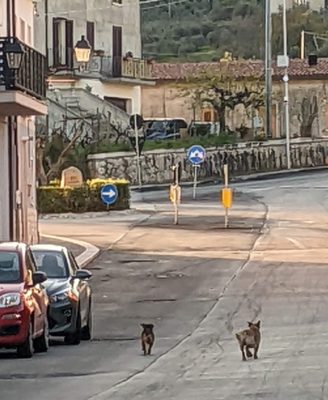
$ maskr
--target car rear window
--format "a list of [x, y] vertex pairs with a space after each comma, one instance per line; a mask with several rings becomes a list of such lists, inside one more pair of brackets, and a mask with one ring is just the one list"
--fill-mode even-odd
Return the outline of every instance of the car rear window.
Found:
[[68, 277], [68, 268], [67, 261], [64, 254], [62, 252], [58, 251], [34, 250], [32, 250], [33, 256], [35, 260], [38, 270], [46, 273], [48, 278], [55, 278], [59, 279]]
[[0, 283], [16, 283], [21, 282], [21, 273], [20, 266], [19, 257], [18, 252], [0, 251]]

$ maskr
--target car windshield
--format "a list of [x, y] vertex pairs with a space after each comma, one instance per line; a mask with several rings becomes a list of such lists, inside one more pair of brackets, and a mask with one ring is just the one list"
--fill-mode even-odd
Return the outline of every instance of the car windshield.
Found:
[[1, 251], [0, 254], [0, 283], [17, 283], [21, 281], [21, 274], [20, 269], [19, 256], [17, 252], [13, 252]]
[[166, 125], [165, 121], [155, 121], [151, 124], [150, 129], [153, 130], [157, 130], [161, 131], [164, 130], [164, 129]]
[[48, 278], [58, 278], [56, 279], [65, 278], [68, 276], [68, 270], [67, 261], [63, 252], [57, 251], [36, 250], [32, 250], [33, 254], [38, 270], [46, 273]]

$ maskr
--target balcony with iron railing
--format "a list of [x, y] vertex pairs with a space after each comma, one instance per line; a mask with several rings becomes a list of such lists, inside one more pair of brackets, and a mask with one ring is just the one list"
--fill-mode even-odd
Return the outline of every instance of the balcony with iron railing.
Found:
[[[44, 99], [46, 96], [46, 61], [45, 56], [40, 53], [39, 52], [14, 38], [2, 38], [0, 40], [0, 85], [5, 87], [6, 90], [19, 90], [28, 94], [38, 99]], [[18, 71], [10, 71], [6, 65], [6, 56], [3, 50], [5, 45], [9, 40], [15, 40], [21, 44], [24, 52], [21, 65]]]
[[94, 52], [91, 56], [89, 63], [81, 70], [76, 62], [73, 49], [56, 49], [54, 52], [51, 48], [49, 51], [49, 69], [51, 73], [56, 74], [71, 73], [75, 70], [77, 75], [86, 75], [90, 77], [96, 77], [130, 79], [134, 80], [149, 81], [153, 81], [153, 64], [148, 60], [136, 58], [116, 57], [107, 56], [102, 52]]
[[[46, 107], [43, 101], [46, 96], [46, 60], [45, 56], [16, 38], [10, 37], [0, 37], [0, 114], [5, 115], [37, 115], [46, 113]], [[10, 69], [6, 51], [8, 44], [18, 43], [22, 51], [21, 56], [21, 62], [18, 69]]]

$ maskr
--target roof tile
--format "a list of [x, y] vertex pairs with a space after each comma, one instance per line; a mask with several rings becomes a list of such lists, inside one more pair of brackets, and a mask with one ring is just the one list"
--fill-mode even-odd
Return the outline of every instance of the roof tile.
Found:
[[[243, 77], [251, 77], [260, 79], [264, 78], [264, 62], [260, 60], [244, 60], [240, 61], [236, 61], [189, 63], [155, 63], [153, 66], [153, 75], [156, 80], [173, 80], [175, 81], [184, 80], [190, 77], [199, 75], [205, 72], [219, 72], [222, 68], [222, 66], [229, 66], [229, 71], [231, 71], [236, 79]], [[319, 58], [316, 66], [309, 66], [307, 60], [295, 59], [291, 59], [288, 70], [288, 74], [291, 78], [308, 79], [328, 78], [328, 58]], [[273, 73], [273, 79], [277, 79], [284, 75], [284, 68], [278, 68], [275, 61], [272, 63]]]

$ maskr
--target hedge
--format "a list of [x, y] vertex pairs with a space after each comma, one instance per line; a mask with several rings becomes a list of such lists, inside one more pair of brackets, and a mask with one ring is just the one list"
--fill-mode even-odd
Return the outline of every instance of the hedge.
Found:
[[[109, 210], [122, 210], [130, 208], [130, 199], [129, 182], [125, 180], [99, 179], [88, 181], [80, 188], [72, 188], [68, 187], [62, 188], [58, 186], [58, 182], [50, 182], [49, 186], [45, 186], [37, 188], [37, 198], [38, 212], [42, 214], [61, 213], [66, 213], [71, 212], [76, 213], [104, 211]], [[106, 184], [115, 184], [118, 190], [118, 199], [116, 203], [110, 206], [106, 206], [102, 201], [100, 197], [100, 188]]]

